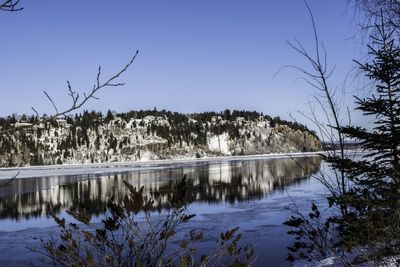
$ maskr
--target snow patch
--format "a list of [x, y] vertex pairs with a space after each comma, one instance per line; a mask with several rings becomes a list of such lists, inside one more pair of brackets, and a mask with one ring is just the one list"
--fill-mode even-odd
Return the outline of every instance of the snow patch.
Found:
[[218, 152], [224, 155], [231, 155], [228, 143], [230, 138], [228, 133], [223, 133], [223, 134], [210, 137], [208, 140], [208, 148], [209, 150], [214, 152]]

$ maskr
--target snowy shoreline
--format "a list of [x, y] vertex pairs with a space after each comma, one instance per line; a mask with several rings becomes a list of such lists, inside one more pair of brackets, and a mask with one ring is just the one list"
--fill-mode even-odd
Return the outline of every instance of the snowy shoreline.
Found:
[[318, 156], [326, 152], [322, 151], [319, 152], [307, 152], [285, 153], [262, 154], [256, 155], [232, 156], [211, 157], [205, 158], [156, 160], [129, 162], [97, 163], [89, 164], [50, 165], [6, 168], [0, 168], [0, 180], [11, 179], [9, 178], [15, 175], [19, 172], [17, 179], [55, 176], [59, 176], [83, 174], [97, 174], [121, 172], [149, 169], [173, 167], [177, 165], [188, 165], [200, 163], [225, 162], [240, 160], [271, 159], [282, 158], [301, 157]]

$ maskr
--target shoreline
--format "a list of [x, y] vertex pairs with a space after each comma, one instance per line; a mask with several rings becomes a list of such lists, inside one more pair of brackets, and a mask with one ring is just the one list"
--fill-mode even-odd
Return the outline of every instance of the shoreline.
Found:
[[304, 152], [282, 153], [261, 154], [237, 156], [225, 156], [201, 158], [172, 159], [154, 160], [127, 162], [97, 163], [83, 164], [44, 165], [37, 166], [15, 167], [10, 167], [0, 168], [0, 180], [6, 180], [19, 173], [16, 179], [31, 178], [38, 178], [54, 176], [65, 176], [83, 174], [101, 174], [132, 171], [139, 170], [161, 168], [172, 167], [175, 165], [193, 165], [199, 163], [227, 162], [231, 161], [240, 160], [274, 159], [298, 157], [309, 157], [320, 156], [326, 152], [324, 151], [319, 151], [317, 152]]

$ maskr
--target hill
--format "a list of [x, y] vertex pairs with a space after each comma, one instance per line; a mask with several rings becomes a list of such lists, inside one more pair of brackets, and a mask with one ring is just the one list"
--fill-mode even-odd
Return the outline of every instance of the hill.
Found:
[[125, 113], [115, 113], [108, 111], [106, 115], [93, 111], [85, 111], [81, 114], [36, 125], [38, 118], [33, 116], [9, 116], [5, 118], [0, 118], [0, 129], [33, 125], [30, 129], [0, 136], [0, 167], [11, 166], [44, 165], [108, 162], [122, 162], [143, 160], [164, 159], [200, 158], [205, 157], [294, 152], [317, 151], [321, 149], [321, 144], [315, 133], [307, 129], [304, 125], [275, 118], [252, 111], [236, 111], [210, 112], [187, 114], [154, 109], [145, 111], [132, 111]]

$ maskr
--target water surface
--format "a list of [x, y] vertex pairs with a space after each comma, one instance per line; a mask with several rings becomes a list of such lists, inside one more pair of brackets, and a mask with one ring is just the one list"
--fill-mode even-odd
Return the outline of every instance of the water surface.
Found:
[[166, 166], [149, 169], [107, 174], [58, 176], [50, 177], [17, 179], [9, 187], [0, 189], [0, 265], [18, 265], [24, 263], [29, 258], [34, 262], [38, 262], [40, 256], [25, 250], [26, 245], [39, 246], [38, 238], [58, 234], [58, 230], [50, 215], [51, 211], [61, 216], [67, 216], [65, 211], [69, 209], [84, 208], [95, 215], [95, 220], [100, 220], [104, 212], [104, 205], [114, 195], [120, 200], [128, 191], [122, 181], [127, 181], [137, 187], [144, 186], [145, 193], [155, 199], [155, 204], [162, 209], [166, 205], [169, 193], [185, 174], [187, 178], [188, 196], [192, 203], [189, 208], [189, 212], [197, 214], [191, 223], [183, 227], [202, 229], [206, 238], [202, 245], [205, 248], [214, 244], [216, 236], [223, 231], [238, 226], [243, 234], [243, 243], [254, 243], [258, 257], [256, 266], [285, 266], [290, 264], [285, 261], [287, 252], [286, 247], [293, 241], [286, 234], [287, 228], [281, 224], [292, 214], [287, 208], [294, 200], [297, 206], [307, 209], [312, 201], [324, 202], [325, 190], [310, 176], [318, 174], [322, 165], [320, 157], [300, 157], [293, 159], [286, 158], [274, 159], [240, 160], [213, 162], [202, 162], [187, 164]]

